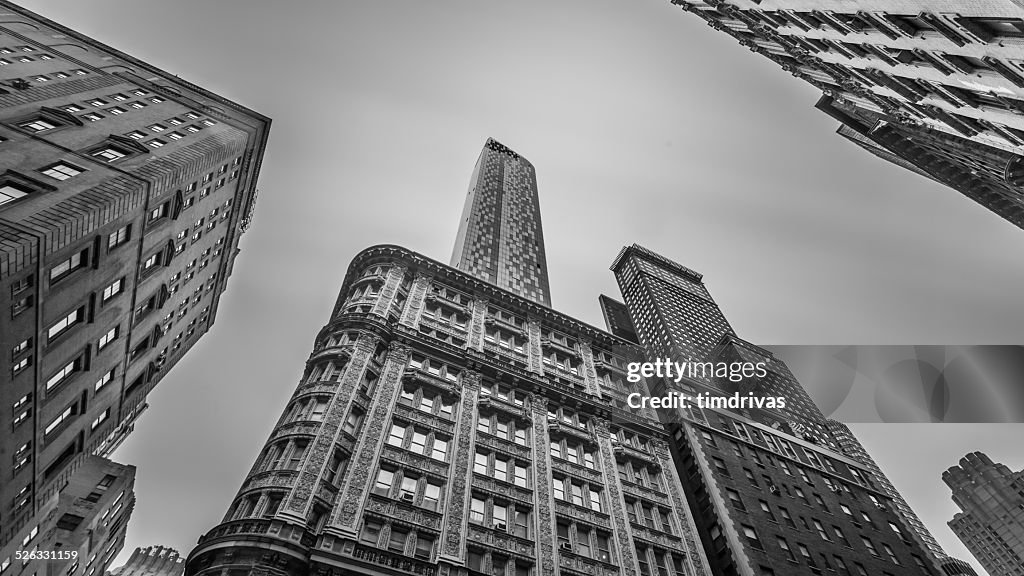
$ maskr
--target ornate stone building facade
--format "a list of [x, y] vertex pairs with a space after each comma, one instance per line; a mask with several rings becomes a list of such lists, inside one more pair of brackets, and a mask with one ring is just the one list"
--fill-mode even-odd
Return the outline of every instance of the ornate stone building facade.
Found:
[[866, 148], [880, 157], [922, 173], [959, 191], [1019, 227], [1024, 227], [1024, 202], [1021, 195], [1024, 172], [1024, 5], [1014, 0], [976, 0], [951, 3], [943, 0], [857, 0], [826, 6], [813, 0], [671, 0], [675, 4], [707, 22], [711, 27], [730, 35], [752, 51], [773, 60], [786, 71], [822, 89], [823, 97], [817, 106], [874, 145]]
[[663, 379], [649, 382], [658, 396], [671, 392], [690, 395], [781, 397], [787, 402], [783, 409], [749, 407], [664, 409], [658, 412], [671, 431], [673, 457], [713, 573], [720, 576], [789, 576], [834, 573], [841, 576], [915, 576], [939, 574], [927, 551], [903, 524], [892, 499], [867, 465], [845, 450], [819, 409], [782, 361], [767, 351], [738, 337], [707, 290], [699, 273], [635, 244], [623, 249], [612, 265], [633, 325], [649, 357], [675, 361], [765, 364], [767, 374], [738, 380], [687, 374], [676, 382]]
[[0, 1], [0, 384], [0, 565], [22, 566], [13, 560], [17, 550], [31, 550], [52, 527], [43, 520], [92, 455], [107, 456], [130, 433], [147, 404], [148, 393], [214, 324], [242, 234], [249, 224], [270, 121], [258, 113], [12, 3]]
[[187, 576], [259, 574], [386, 574], [531, 576], [550, 575], [710, 575], [663, 430], [655, 414], [623, 410], [623, 399], [631, 390], [646, 392], [645, 383], [627, 384], [624, 368], [637, 352], [628, 342], [475, 277], [397, 246], [377, 246], [361, 252], [351, 263], [331, 318], [319, 334], [297, 389], [220, 525], [204, 535], [186, 563]]

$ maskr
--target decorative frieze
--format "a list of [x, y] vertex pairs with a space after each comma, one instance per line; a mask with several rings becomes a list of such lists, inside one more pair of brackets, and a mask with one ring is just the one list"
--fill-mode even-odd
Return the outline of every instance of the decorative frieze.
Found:
[[582, 521], [586, 522], [590, 524], [608, 529], [613, 529], [611, 520], [608, 514], [601, 513], [584, 507], [574, 505], [570, 503], [556, 500], [554, 510], [560, 516]]
[[535, 557], [535, 545], [529, 541], [508, 534], [474, 525], [468, 526], [467, 539], [487, 545], [509, 553], [523, 556], [532, 559]]
[[439, 531], [442, 527], [442, 515], [437, 513], [424, 510], [399, 502], [385, 500], [377, 497], [371, 497], [366, 504], [366, 511], [375, 513], [385, 518], [394, 519], [416, 526]]

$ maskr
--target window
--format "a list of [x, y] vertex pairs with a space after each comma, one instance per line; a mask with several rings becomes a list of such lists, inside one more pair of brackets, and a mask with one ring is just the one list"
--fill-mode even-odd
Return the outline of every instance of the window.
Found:
[[357, 408], [353, 408], [349, 414], [343, 426], [343, 430], [350, 435], [355, 435], [362, 423], [363, 413]]
[[67, 259], [59, 263], [51, 268], [49, 274], [51, 284], [66, 277], [78, 269], [85, 267], [88, 257], [88, 248], [72, 255]]
[[94, 388], [97, 392], [105, 386], [112, 381], [115, 375], [115, 369], [111, 369], [102, 375], [96, 383]]
[[76, 413], [76, 406], [73, 405], [66, 408], [64, 411], [48, 424], [44, 430], [44, 437], [52, 433], [62, 425], [69, 421]]
[[92, 156], [101, 160], [108, 162], [114, 162], [124, 158], [130, 155], [130, 152], [120, 148], [112, 146], [105, 146], [91, 153]]
[[119, 326], [115, 326], [102, 336], [101, 337], [98, 342], [98, 351], [103, 349], [112, 342], [118, 338], [119, 334]]
[[29, 131], [37, 133], [47, 131], [56, 128], [58, 124], [49, 120], [38, 118], [20, 123], [19, 122], [18, 126]]
[[792, 550], [789, 546], [787, 541], [782, 537], [777, 537], [777, 542], [779, 546], [784, 552], [788, 560], [792, 562], [797, 562], [795, 555]]
[[895, 554], [893, 549], [886, 543], [882, 543], [883, 550], [884, 550], [892, 562], [897, 565], [901, 564], [899, 560]]
[[379, 521], [371, 519], [365, 520], [359, 537], [360, 541], [368, 543], [374, 546], [378, 546], [379, 536], [384, 525]]
[[124, 109], [116, 106], [114, 107], [108, 108], [106, 111], [110, 114], [115, 115], [119, 115], [124, 113], [127, 111]]
[[109, 234], [108, 237], [108, 250], [115, 248], [128, 242], [130, 238], [130, 225], [126, 225]]
[[105, 117], [103, 115], [93, 112], [89, 112], [81, 116], [91, 122], [94, 122], [102, 119]]
[[109, 418], [110, 412], [110, 408], [108, 407], [92, 422], [90, 430], [94, 430], [100, 426], [104, 422]]
[[32, 339], [30, 338], [22, 341], [16, 345], [12, 349], [12, 356], [15, 357], [27, 351], [31, 347]]
[[425, 534], [417, 534], [416, 547], [414, 555], [417, 558], [425, 560], [429, 560], [432, 555], [434, 543], [434, 538]]
[[378, 473], [372, 492], [385, 497], [390, 496], [391, 489], [393, 484], [395, 475], [394, 472], [386, 469], [381, 469]]
[[115, 296], [123, 292], [125, 284], [125, 279], [123, 276], [103, 289], [101, 300], [102, 302], [106, 302]]
[[862, 536], [861, 538], [863, 543], [868, 551], [874, 556], [878, 557], [879, 555], [877, 551], [872, 542], [867, 538]]
[[735, 510], [742, 511], [746, 511], [745, 505], [743, 503], [739, 493], [737, 491], [727, 488], [726, 491], [727, 496], [732, 506]]
[[85, 171], [84, 169], [65, 162], [59, 162], [46, 168], [40, 170], [43, 174], [60, 181], [66, 180], [79, 174]]
[[147, 145], [151, 147], [152, 148], [158, 148], [162, 147], [167, 143], [162, 140], [158, 139], [154, 139], [147, 142]]
[[85, 316], [85, 307], [83, 306], [74, 310], [67, 315], [56, 322], [48, 330], [48, 338], [52, 340], [83, 321]]

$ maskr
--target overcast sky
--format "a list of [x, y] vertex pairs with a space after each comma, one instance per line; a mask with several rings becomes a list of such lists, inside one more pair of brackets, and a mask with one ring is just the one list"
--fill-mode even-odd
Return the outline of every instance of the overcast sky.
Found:
[[[447, 262], [474, 161], [487, 137], [494, 137], [531, 160], [538, 173], [554, 307], [599, 326], [598, 293], [619, 294], [608, 267], [622, 245], [639, 242], [703, 273], [707, 284], [740, 336], [755, 342], [781, 344], [830, 343], [1021, 343], [1024, 233], [951, 190], [879, 160], [834, 134], [837, 123], [813, 108], [817, 91], [663, 0], [361, 1], [180, 0], [173, 2], [24, 0], [23, 5], [274, 118], [260, 185], [259, 203], [213, 329], [150, 395], [151, 408], [115, 458], [138, 466], [137, 503], [122, 560], [138, 545], [165, 544], [187, 553], [201, 534], [218, 523], [296, 384], [316, 333], [326, 321], [350, 259], [368, 245], [394, 242]], [[943, 523], [955, 512], [938, 474], [970, 450], [981, 449], [1018, 470], [1024, 463], [1014, 446], [1024, 427], [857, 426], [864, 442], [950, 552], [968, 556]], [[906, 454], [926, 454], [930, 464], [907, 466]]]

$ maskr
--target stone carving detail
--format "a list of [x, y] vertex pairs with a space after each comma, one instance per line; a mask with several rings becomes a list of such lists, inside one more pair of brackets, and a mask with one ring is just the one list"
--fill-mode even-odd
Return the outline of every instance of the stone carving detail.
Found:
[[560, 552], [559, 565], [564, 568], [578, 572], [595, 576], [618, 576], [621, 572], [609, 566], [592, 559], [570, 553], [564, 553]]
[[595, 525], [611, 529], [612, 528], [610, 519], [608, 515], [560, 501], [555, 501], [555, 512], [559, 515], [585, 521]]
[[484, 325], [487, 312], [487, 305], [488, 301], [485, 299], [475, 299], [470, 306], [472, 315], [469, 328], [469, 337], [467, 345], [468, 348], [482, 351], [484, 339]]
[[403, 467], [410, 467], [430, 473], [445, 476], [447, 475], [447, 465], [439, 462], [427, 456], [414, 453], [387, 445], [385, 445], [383, 453], [381, 457], [386, 460], [403, 465]]
[[626, 519], [625, 505], [618, 480], [617, 469], [610, 439], [608, 421], [602, 418], [592, 420], [597, 435], [607, 496], [607, 500], [611, 505], [610, 515], [614, 523], [616, 536], [619, 546], [622, 573], [628, 575], [638, 574], [639, 568], [634, 552], [635, 546], [630, 537], [630, 527]]
[[475, 526], [470, 524], [467, 536], [468, 539], [483, 543], [515, 554], [519, 554], [531, 558], [535, 557], [535, 552], [533, 544], [528, 541], [509, 535]]
[[277, 471], [258, 473], [250, 476], [250, 477], [239, 491], [240, 493], [255, 489], [271, 487], [288, 489], [292, 488], [297, 476], [294, 471], [286, 470], [277, 470]]
[[346, 367], [339, 386], [318, 428], [312, 424], [303, 425], [304, 429], [307, 425], [316, 435], [307, 451], [307, 456], [303, 462], [294, 486], [281, 510], [287, 515], [294, 515], [305, 519], [308, 515], [313, 495], [326, 468], [342, 424], [350, 407], [353, 392], [361, 378], [377, 340], [375, 336], [361, 334], [353, 357]]
[[435, 530], [441, 530], [441, 519], [439, 515], [425, 512], [412, 507], [393, 502], [386, 502], [376, 498], [371, 498], [366, 505], [366, 510], [374, 512], [384, 517], [399, 520], [411, 524]]
[[463, 560], [464, 538], [463, 527], [467, 525], [467, 517], [468, 511], [466, 505], [470, 475], [469, 460], [474, 450], [473, 443], [476, 416], [474, 408], [477, 402], [479, 391], [481, 374], [471, 371], [463, 371], [461, 383], [463, 388], [462, 405], [459, 414], [459, 422], [456, 427], [456, 437], [453, 443], [452, 467], [447, 498], [447, 512], [444, 529], [440, 541], [440, 551], [444, 558], [459, 562]]
[[[329, 526], [335, 526], [348, 533], [354, 533], [363, 494], [368, 493], [368, 484], [370, 475], [375, 468], [384, 429], [389, 422], [392, 408], [396, 403], [397, 392], [402, 374], [408, 362], [409, 348], [402, 344], [393, 341], [388, 348], [388, 354], [371, 409], [364, 417], [363, 430], [357, 443], [352, 463], [340, 497], [341, 506], [335, 506]], [[355, 388], [355, 381], [349, 387], [341, 387], [350, 391]]]
[[379, 296], [372, 309], [371, 313], [386, 318], [394, 302], [398, 287], [400, 286], [407, 270], [404, 266], [393, 266], [388, 271], [383, 287]]
[[506, 484], [493, 479], [473, 476], [473, 487], [480, 490], [531, 505], [533, 504], [533, 494], [527, 489]]
[[583, 366], [582, 374], [584, 378], [585, 391], [600, 398], [602, 396], [600, 384], [597, 376], [592, 348], [588, 343], [581, 342], [579, 348], [580, 354], [582, 358]]
[[396, 407], [396, 412], [400, 414], [402, 418], [411, 421], [440, 432], [446, 435], [452, 435], [454, 424], [445, 419], [408, 406], [400, 403]]
[[527, 322], [528, 350], [528, 370], [539, 374], [543, 374], [543, 369], [541, 343], [542, 334], [540, 321], [531, 317]]
[[413, 328], [418, 328], [419, 320], [424, 308], [425, 298], [429, 290], [431, 283], [431, 277], [421, 273], [416, 275], [409, 293], [400, 323]]
[[709, 576], [711, 572], [698, 537], [696, 527], [690, 514], [688, 506], [683, 496], [683, 489], [670, 456], [668, 446], [663, 440], [653, 439], [652, 445], [661, 465], [664, 479], [667, 485], [674, 513], [680, 527], [686, 553], [685, 565], [688, 572], [686, 576]]
[[[554, 559], [556, 553], [553, 546], [554, 536], [554, 504], [550, 482], [550, 453], [546, 450], [541, 449], [536, 451], [534, 462], [534, 481], [537, 503], [536, 509], [539, 562], [541, 576], [552, 576], [556, 573]], [[530, 404], [532, 414], [534, 435], [534, 446], [545, 447], [550, 443], [547, 414], [547, 399], [540, 396], [530, 395]], [[531, 320], [531, 350], [535, 345], [539, 354], [539, 339], [540, 325]], [[532, 338], [535, 331], [536, 339]]]

